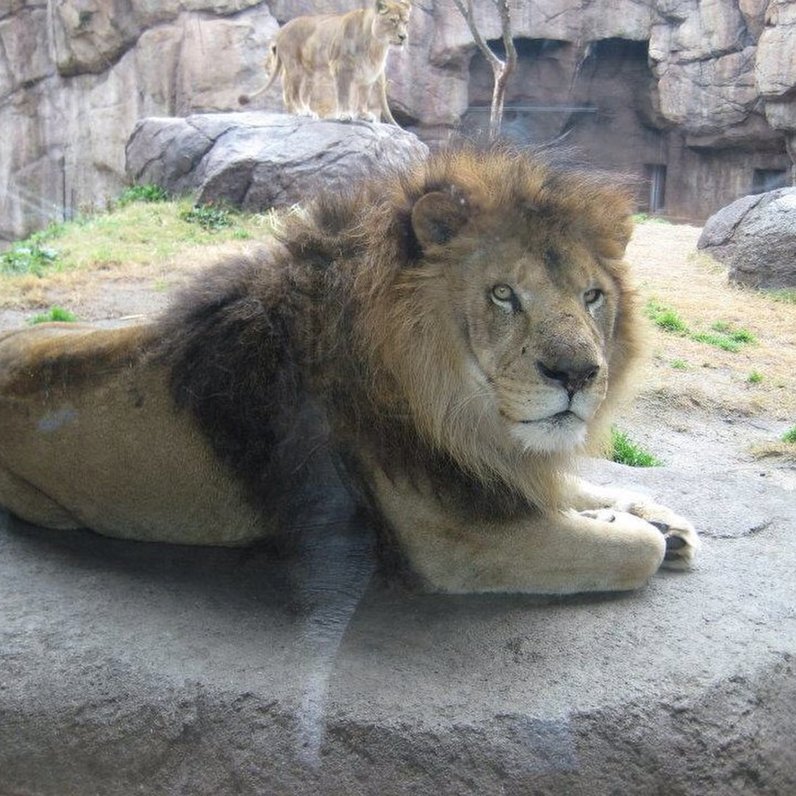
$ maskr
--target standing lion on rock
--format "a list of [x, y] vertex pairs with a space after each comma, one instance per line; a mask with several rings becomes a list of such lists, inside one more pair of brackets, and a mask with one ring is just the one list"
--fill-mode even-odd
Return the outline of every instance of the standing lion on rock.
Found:
[[444, 153], [351, 190], [350, 194], [321, 197], [306, 211], [288, 216], [277, 240], [254, 255], [225, 262], [195, 279], [159, 322], [113, 330], [53, 323], [0, 336], [0, 504], [29, 522], [60, 529], [87, 527], [115, 537], [211, 545], [241, 544], [280, 532], [295, 507], [295, 497], [323, 463], [335, 462], [387, 541], [430, 589], [452, 592], [516, 591], [548, 593], [635, 589], [661, 566], [688, 566], [699, 544], [692, 525], [672, 511], [632, 493], [589, 485], [572, 475], [575, 454], [599, 443], [641, 347], [636, 301], [622, 257], [631, 231], [629, 199], [602, 176], [570, 170], [528, 155], [496, 149]]
[[297, 17], [284, 25], [277, 33], [269, 48], [264, 70], [270, 76], [265, 86], [252, 94], [239, 96], [239, 104], [246, 104], [265, 91], [281, 76], [285, 108], [289, 113], [349, 120], [357, 118], [375, 122], [379, 120], [379, 113], [391, 124], [397, 125], [387, 104], [385, 66], [389, 45], [402, 46], [406, 42], [411, 3], [407, 0], [376, 0], [375, 6], [338, 15], [330, 14]]

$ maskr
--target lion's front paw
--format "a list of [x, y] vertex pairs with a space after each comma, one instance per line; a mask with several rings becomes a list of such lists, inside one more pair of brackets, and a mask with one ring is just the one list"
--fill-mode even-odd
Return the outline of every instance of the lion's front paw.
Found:
[[631, 506], [630, 513], [642, 518], [655, 527], [663, 534], [666, 542], [666, 552], [662, 567], [673, 569], [686, 569], [691, 566], [701, 543], [693, 526], [689, 521], [665, 507], [655, 504], [642, 503]]
[[636, 523], [656, 528], [664, 537], [666, 545], [665, 556], [661, 566], [672, 569], [686, 569], [690, 567], [701, 544], [693, 525], [687, 520], [662, 505], [643, 502], [634, 502], [617, 507], [590, 509], [579, 512], [581, 516], [610, 523], [615, 522], [630, 529]]

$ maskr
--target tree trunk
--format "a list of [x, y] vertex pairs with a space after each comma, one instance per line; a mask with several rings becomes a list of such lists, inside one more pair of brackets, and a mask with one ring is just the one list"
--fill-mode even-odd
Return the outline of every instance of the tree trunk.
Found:
[[456, 0], [452, 0], [466, 21], [476, 44], [488, 62], [493, 72], [493, 92], [490, 112], [489, 139], [494, 140], [499, 136], [502, 123], [507, 82], [516, 65], [517, 55], [512, 36], [509, 0], [494, 0], [501, 18], [502, 37], [506, 54], [506, 61], [501, 60], [490, 48], [478, 29], [474, 17], [473, 0]]

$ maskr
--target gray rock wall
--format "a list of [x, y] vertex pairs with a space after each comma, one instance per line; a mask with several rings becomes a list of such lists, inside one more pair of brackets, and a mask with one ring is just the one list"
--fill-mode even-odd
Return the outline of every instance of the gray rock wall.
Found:
[[268, 41], [278, 27], [266, 4], [242, 0], [165, 0], [154, 4], [145, 0], [118, 0], [112, 4], [96, 0], [33, 2], [17, 0], [0, 16], [0, 128], [4, 145], [0, 148], [0, 239], [15, 239], [51, 222], [67, 219], [86, 205], [100, 205], [118, 194], [124, 184], [124, 147], [137, 120], [150, 115], [186, 115], [194, 110], [217, 111], [231, 108], [239, 86], [259, 69]]
[[[509, 100], [537, 109], [515, 113], [512, 135], [533, 140], [567, 131], [589, 158], [643, 175], [647, 166], [666, 166], [665, 212], [698, 220], [778, 174], [789, 184], [796, 150], [796, 5], [788, 0], [518, 0], [514, 4], [514, 31], [521, 44], [522, 66], [509, 89]], [[237, 96], [260, 87], [267, 43], [279, 24], [301, 13], [345, 10], [359, 5], [358, 0], [166, 0], [156, 3], [145, 0], [4, 0], [0, 14], [0, 240], [10, 240], [118, 194], [124, 183], [124, 146], [137, 120], [144, 117], [237, 110]], [[479, 126], [476, 107], [488, 103], [488, 72], [451, 0], [416, 0], [408, 47], [392, 53], [388, 65], [391, 103], [400, 120], [430, 144], [445, 140], [462, 124], [470, 133]], [[477, 0], [481, 26], [488, 39], [500, 36], [490, 0]], [[257, 103], [264, 110], [282, 110], [278, 86]], [[589, 114], [556, 110], [572, 106], [592, 106]], [[625, 97], [621, 108], [611, 97]]]

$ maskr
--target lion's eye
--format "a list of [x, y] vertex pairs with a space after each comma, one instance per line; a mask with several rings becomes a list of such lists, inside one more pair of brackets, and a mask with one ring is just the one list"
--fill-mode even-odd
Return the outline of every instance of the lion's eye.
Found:
[[504, 303], [512, 303], [515, 294], [511, 287], [505, 284], [497, 284], [492, 289], [492, 297], [499, 302]]
[[597, 288], [593, 288], [586, 291], [583, 295], [584, 303], [591, 308], [594, 308], [602, 303], [604, 296], [603, 291]]

